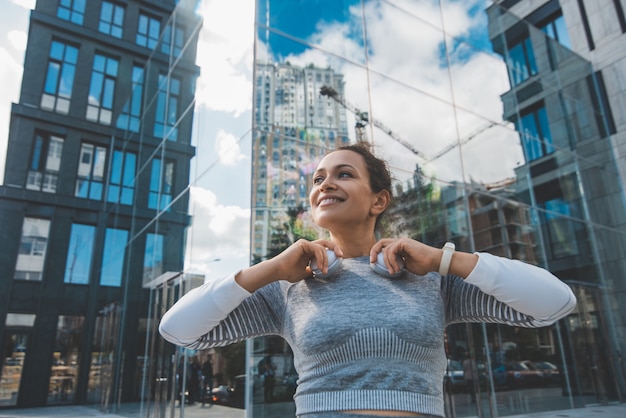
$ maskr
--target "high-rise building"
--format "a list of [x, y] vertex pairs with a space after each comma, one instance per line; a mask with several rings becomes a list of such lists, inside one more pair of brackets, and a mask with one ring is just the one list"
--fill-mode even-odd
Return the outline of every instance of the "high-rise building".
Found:
[[191, 139], [195, 84], [200, 69], [195, 65], [197, 36], [202, 21], [195, 13], [195, 1], [158, 0], [96, 1], [39, 1], [31, 14], [20, 98], [12, 107], [4, 185], [0, 187], [0, 217], [3, 237], [0, 247], [0, 333], [3, 349], [2, 380], [0, 384], [0, 405], [21, 407], [68, 403], [100, 403], [104, 405], [141, 398], [143, 378], [149, 357], [145, 358], [149, 295], [143, 284], [168, 271], [182, 271], [186, 228], [189, 224], [187, 191], [191, 158], [196, 154]]
[[601, 390], [593, 379], [579, 379], [582, 391], [597, 391], [605, 399], [620, 399], [626, 389], [620, 354], [626, 349], [626, 324], [623, 319], [626, 288], [626, 205], [624, 186], [626, 182], [626, 124], [624, 118], [624, 101], [626, 90], [623, 80], [626, 58], [626, 24], [623, 1], [608, 2], [603, 8], [597, 2], [557, 0], [534, 2], [508, 0], [496, 2], [488, 10], [490, 35], [494, 49], [507, 63], [511, 89], [502, 96], [505, 119], [513, 123], [520, 135], [526, 163], [516, 168], [517, 190], [520, 200], [535, 208], [534, 215], [541, 226], [537, 232], [546, 266], [574, 288], [579, 298], [579, 322], [570, 322], [569, 330], [575, 374], [584, 375], [590, 355], [598, 370]]
[[335, 101], [319, 92], [326, 85], [343, 94], [342, 75], [330, 68], [317, 68], [312, 65], [303, 68], [287, 63], [279, 64], [258, 62], [256, 68], [254, 123], [254, 137], [252, 155], [252, 220], [253, 230], [252, 255], [255, 260], [261, 260], [284, 248], [294, 239], [284, 227], [290, 217], [298, 216], [299, 209], [308, 205], [308, 194], [311, 187], [311, 175], [316, 163], [328, 150], [349, 142], [345, 109]]

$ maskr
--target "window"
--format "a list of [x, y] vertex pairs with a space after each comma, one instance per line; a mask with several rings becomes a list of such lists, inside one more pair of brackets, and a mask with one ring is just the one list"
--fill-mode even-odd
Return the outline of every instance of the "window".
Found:
[[100, 285], [107, 286], [120, 286], [122, 282], [122, 277], [125, 251], [128, 239], [128, 231], [114, 228], [107, 228], [105, 236], [102, 270], [101, 269]]
[[127, 205], [132, 205], [134, 194], [136, 167], [136, 154], [130, 152], [114, 151], [107, 194], [107, 201]]
[[161, 47], [161, 52], [168, 55], [172, 53], [174, 57], [178, 57], [181, 54], [184, 42], [184, 32], [182, 28], [176, 27], [172, 34], [172, 25], [168, 24], [164, 30], [163, 37], [163, 41]]
[[73, 404], [77, 402], [76, 396], [79, 388], [78, 381], [79, 364], [81, 363], [82, 348], [85, 329], [85, 317], [81, 316], [71, 316], [59, 315], [57, 323], [57, 328], [54, 348], [53, 353], [53, 359], [50, 371], [49, 387], [51, 391], [46, 404], [48, 405], [61, 404]]
[[75, 196], [83, 198], [98, 200], [102, 199], [102, 193], [104, 177], [106, 156], [106, 148], [89, 144], [83, 143], [81, 146], [80, 159], [78, 169], [75, 192]]
[[541, 106], [527, 113], [521, 117], [521, 121], [516, 124], [521, 138], [523, 147], [527, 162], [537, 159], [543, 156], [554, 152], [554, 147], [548, 124], [547, 114], [545, 108]]
[[138, 29], [136, 37], [136, 42], [138, 45], [153, 49], [155, 48], [158, 42], [160, 34], [160, 22], [157, 18], [150, 17], [142, 13], [139, 17]]
[[64, 140], [57, 136], [41, 134], [37, 133], [35, 137], [28, 174], [26, 186], [27, 189], [47, 192], [52, 194], [56, 192]]
[[103, 1], [102, 4], [98, 29], [101, 32], [117, 38], [122, 38], [123, 32], [124, 9], [123, 7], [107, 1]]
[[546, 224], [550, 243], [548, 247], [554, 258], [560, 258], [579, 254], [578, 241], [575, 229], [577, 228], [572, 220], [573, 213], [571, 213], [570, 206], [563, 198], [558, 197], [551, 200], [544, 202], [543, 206], [545, 210], [544, 215], [544, 220]]
[[143, 94], [143, 68], [134, 65], [132, 72], [132, 92], [129, 100], [125, 103], [119, 116], [116, 124], [117, 128], [137, 133], [139, 132], [141, 123], [142, 102]]
[[76, 68], [78, 49], [72, 46], [53, 40], [51, 45], [45, 83], [41, 101], [41, 108], [45, 110], [55, 111], [66, 115], [69, 111], [69, 107]]
[[531, 42], [529, 37], [527, 36], [519, 42], [513, 45], [509, 48], [507, 60], [507, 68], [509, 73], [510, 85], [515, 86], [521, 83], [533, 75], [537, 74], [536, 64]]
[[566, 26], [565, 21], [562, 15], [556, 15], [549, 19], [549, 21], [545, 22], [541, 25], [540, 29], [547, 34], [550, 38], [554, 39], [567, 48], [571, 49], [571, 45]]
[[166, 161], [164, 165], [161, 160], [155, 158], [152, 163], [152, 167], [148, 205], [149, 209], [155, 209], [162, 210], [170, 204], [172, 200], [172, 191], [174, 167], [174, 163], [170, 161]]
[[59, 5], [57, 11], [57, 17], [64, 20], [70, 21], [79, 25], [83, 24], [85, 8], [86, 4], [86, 0], [60, 0]]
[[94, 59], [86, 115], [87, 120], [101, 123], [107, 125], [111, 124], [112, 111], [115, 85], [118, 69], [118, 61], [112, 58], [96, 54]]
[[22, 233], [14, 277], [15, 279], [41, 281], [43, 272], [49, 232], [50, 221], [45, 219], [30, 218], [26, 217], [23, 222]]
[[146, 237], [146, 243], [144, 257], [144, 283], [157, 277], [163, 273], [163, 248], [164, 236], [161, 234], [156, 234], [148, 233]]
[[167, 140], [177, 141], [177, 130], [176, 126], [177, 118], [178, 97], [180, 93], [180, 81], [173, 77], [168, 78], [166, 75], [159, 75], [159, 88], [156, 111], [154, 129], [154, 136], [160, 138], [167, 136]]
[[64, 277], [64, 283], [81, 284], [89, 284], [90, 271], [95, 234], [95, 227], [90, 225], [77, 224], [73, 224], [70, 237]]

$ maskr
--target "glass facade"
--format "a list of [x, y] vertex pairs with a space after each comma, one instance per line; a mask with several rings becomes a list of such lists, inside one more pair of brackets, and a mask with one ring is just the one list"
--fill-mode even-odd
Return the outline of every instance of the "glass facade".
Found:
[[[307, 215], [307, 200], [297, 190], [310, 187], [310, 168], [338, 138], [370, 140], [379, 154], [390, 162], [396, 182], [395, 202], [385, 226], [387, 236], [407, 236], [437, 247], [451, 240], [464, 252], [484, 251], [546, 267], [575, 290], [579, 303], [575, 312], [548, 328], [525, 329], [493, 324], [449, 325], [444, 337], [449, 366], [443, 382], [447, 417], [501, 416], [568, 408], [621, 400], [625, 390], [621, 354], [624, 348], [623, 310], [619, 309], [625, 263], [623, 171], [616, 160], [614, 145], [624, 143], [624, 133], [616, 135], [611, 114], [624, 114], [616, 101], [605, 100], [600, 78], [610, 72], [594, 66], [588, 55], [571, 49], [576, 27], [565, 25], [577, 12], [549, 0], [531, 10], [527, 2], [495, 2], [484, 11], [478, 1], [469, 6], [453, 2], [326, 1], [311, 3], [267, 0], [256, 2], [253, 128], [252, 262], [271, 257], [296, 239], [318, 236]], [[288, 416], [296, 410], [291, 399], [298, 386], [290, 347], [279, 337], [267, 336], [247, 342], [247, 405], [252, 417]], [[271, 385], [265, 371], [272, 368]]]
[[[196, 51], [202, 21], [196, 0], [99, 1], [87, 8], [84, 0], [57, 0], [35, 4], [23, 29], [30, 37], [23, 59], [22, 91], [6, 117], [11, 119], [3, 184], [0, 188], [0, 220], [9, 227], [3, 229], [0, 269], [6, 273], [0, 281], [0, 334], [4, 352], [1, 365], [0, 406], [27, 407], [62, 404], [96, 404], [103, 410], [116, 410], [122, 402], [152, 401], [155, 377], [149, 374], [157, 360], [168, 359], [177, 351], [164, 343], [160, 352], [150, 352], [149, 337], [153, 336], [149, 287], [144, 286], [165, 273], [184, 270], [187, 230], [192, 216], [188, 211], [190, 174], [196, 149], [192, 136], [197, 76]], [[177, 383], [163, 372], [165, 386]]]
[[[2, 270], [8, 272], [0, 281], [0, 333], [4, 348], [0, 405], [24, 407], [51, 404], [98, 404], [102, 410], [114, 410], [119, 402], [140, 402], [143, 416], [179, 416], [194, 402], [220, 401], [250, 417], [293, 416], [298, 379], [289, 345], [279, 337], [269, 336], [203, 351], [180, 349], [162, 340], [157, 328], [162, 314], [186, 292], [207, 280], [274, 256], [299, 238], [314, 239], [323, 234], [310, 219], [307, 200], [316, 164], [329, 149], [367, 139], [393, 169], [395, 198], [384, 225], [386, 236], [407, 236], [437, 247], [453, 240], [458, 250], [489, 252], [546, 267], [575, 290], [579, 306], [566, 318], [547, 328], [524, 329], [492, 324], [453, 324], [444, 335], [448, 364], [443, 384], [447, 417], [506, 416], [619, 401], [626, 395], [624, 368], [626, 241], [623, 87], [616, 68], [594, 61], [596, 49], [624, 58], [625, 48], [593, 35], [576, 2], [470, 1], [249, 0], [249, 22], [242, 7], [231, 16], [198, 0], [102, 1], [88, 9], [82, 0], [37, 2], [30, 32], [48, 41], [28, 44], [22, 91], [12, 122], [0, 211], [6, 237], [0, 249]], [[223, 51], [227, 39], [229, 48], [248, 33], [250, 38], [236, 51]], [[254, 31], [228, 23], [231, 19], [246, 22]], [[201, 371], [210, 362], [212, 374]]]

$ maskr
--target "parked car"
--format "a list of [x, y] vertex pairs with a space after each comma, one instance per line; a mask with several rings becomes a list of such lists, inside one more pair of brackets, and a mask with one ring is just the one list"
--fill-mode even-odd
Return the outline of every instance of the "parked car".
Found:
[[245, 406], [245, 393], [246, 375], [239, 375], [234, 378], [234, 382], [232, 386], [220, 385], [212, 389], [211, 393], [210, 402], [216, 404], [234, 407], [243, 409]]
[[228, 404], [230, 397], [230, 388], [226, 385], [221, 385], [214, 387], [211, 391], [209, 401], [211, 403], [224, 405]]
[[518, 361], [516, 362], [511, 362], [505, 363], [506, 379], [506, 385], [510, 388], [515, 388], [539, 386], [543, 383], [543, 376], [541, 371], [531, 368], [523, 361]]
[[552, 363], [545, 361], [541, 361], [539, 362], [525, 362], [529, 367], [541, 373], [542, 382], [544, 386], [550, 386], [555, 385], [557, 386], [561, 384], [562, 378], [560, 371], [557, 366]]

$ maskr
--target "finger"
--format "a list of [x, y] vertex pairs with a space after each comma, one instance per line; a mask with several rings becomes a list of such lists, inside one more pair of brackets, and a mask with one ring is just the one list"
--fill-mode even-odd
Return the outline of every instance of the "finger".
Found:
[[370, 262], [375, 263], [377, 260], [378, 253], [382, 252], [384, 247], [385, 243], [389, 241], [389, 239], [382, 239], [378, 241], [377, 241], [372, 247], [370, 251]]
[[343, 257], [343, 253], [340, 247], [335, 243], [331, 241], [324, 239], [318, 239], [320, 240], [313, 241], [313, 243], [318, 244], [326, 248], [331, 250], [335, 253], [337, 257]]
[[327, 268], [327, 261], [326, 248], [322, 242], [314, 242], [315, 245], [312, 245], [310, 255], [309, 266], [315, 263], [315, 269], [316, 269], [326, 274]]
[[383, 252], [385, 265], [387, 269], [391, 274], [395, 273], [393, 262], [393, 254], [392, 247], [388, 246], [383, 248]]

